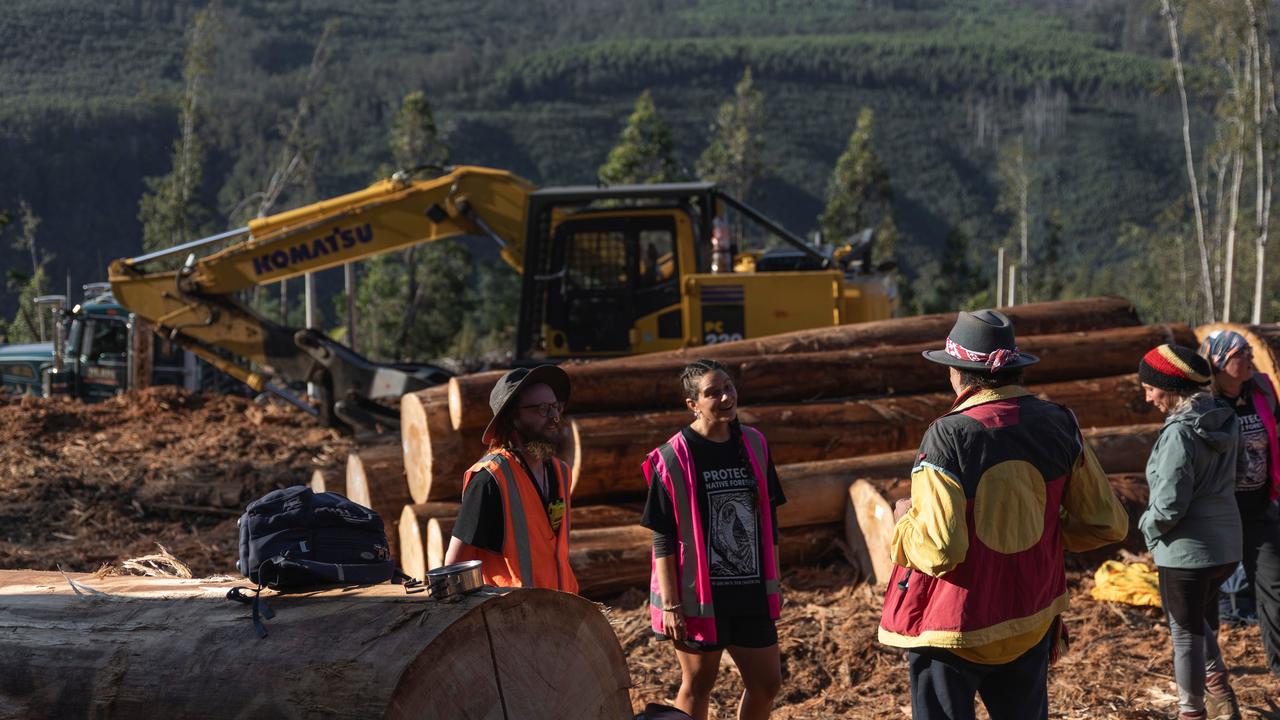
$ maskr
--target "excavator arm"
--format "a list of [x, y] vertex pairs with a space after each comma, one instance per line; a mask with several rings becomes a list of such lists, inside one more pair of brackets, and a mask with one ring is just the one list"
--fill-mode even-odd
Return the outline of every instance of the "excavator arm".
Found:
[[[109, 277], [116, 300], [161, 333], [256, 390], [273, 392], [333, 423], [361, 427], [395, 427], [399, 415], [374, 402], [439, 383], [449, 376], [444, 370], [428, 365], [374, 363], [315, 330], [284, 327], [261, 317], [236, 296], [254, 287], [341, 265], [424, 242], [464, 235], [484, 235], [498, 241], [502, 258], [520, 272], [524, 253], [525, 215], [532, 184], [506, 171], [463, 165], [438, 178], [413, 182], [400, 175], [374, 184], [363, 190], [250, 222], [247, 227], [166, 250], [111, 263]], [[288, 383], [313, 382], [323, 395], [316, 407], [287, 391]], [[178, 270], [153, 269], [161, 260], [183, 253], [190, 253]], [[197, 252], [228, 241], [237, 242], [199, 259]]]

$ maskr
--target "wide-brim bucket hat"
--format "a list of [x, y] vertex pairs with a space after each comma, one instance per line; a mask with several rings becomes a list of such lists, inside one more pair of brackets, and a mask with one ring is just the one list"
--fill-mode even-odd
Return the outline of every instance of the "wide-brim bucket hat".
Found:
[[570, 380], [568, 374], [561, 368], [555, 365], [542, 365], [532, 368], [516, 368], [503, 375], [495, 385], [490, 394], [490, 405], [493, 415], [483, 434], [483, 440], [486, 444], [492, 441], [498, 420], [518, 396], [522, 389], [538, 384], [546, 384], [552, 389], [559, 402], [567, 404], [570, 396]]
[[987, 309], [973, 312], [961, 312], [947, 339], [946, 346], [943, 350], [927, 350], [922, 353], [925, 358], [936, 363], [972, 372], [992, 373], [998, 370], [1022, 368], [1039, 362], [1038, 357], [1018, 350], [1013, 325], [1009, 318], [999, 311]]

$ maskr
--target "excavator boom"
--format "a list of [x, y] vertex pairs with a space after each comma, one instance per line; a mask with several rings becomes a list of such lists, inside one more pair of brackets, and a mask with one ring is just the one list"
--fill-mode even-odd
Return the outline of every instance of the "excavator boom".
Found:
[[[463, 235], [485, 235], [499, 243], [502, 258], [519, 271], [523, 262], [526, 207], [533, 184], [506, 171], [463, 165], [431, 180], [413, 181], [397, 176], [353, 193], [253, 221], [245, 228], [166, 251], [113, 262], [108, 272], [114, 296], [124, 306], [166, 336], [259, 391], [273, 391], [306, 408], [307, 404], [272, 379], [316, 383], [332, 395], [310, 409], [322, 415], [335, 408], [342, 417], [344, 401], [351, 416], [340, 419], [354, 425], [393, 424], [393, 418], [370, 401], [393, 397], [438, 382], [448, 374], [434, 366], [388, 365], [372, 362], [317, 332], [284, 327], [269, 321], [235, 298], [236, 293], [266, 284], [341, 265], [425, 242]], [[192, 254], [178, 270], [153, 270], [162, 258], [227, 239], [240, 241], [201, 259]], [[356, 415], [370, 412], [380, 416], [373, 419]]]

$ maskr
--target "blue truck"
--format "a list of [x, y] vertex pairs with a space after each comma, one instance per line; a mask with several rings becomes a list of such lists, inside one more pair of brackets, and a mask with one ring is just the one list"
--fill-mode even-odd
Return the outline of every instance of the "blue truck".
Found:
[[[194, 391], [206, 389], [216, 378], [214, 369], [201, 361], [193, 354], [150, 332], [140, 339], [135, 335], [138, 325], [133, 315], [115, 300], [107, 283], [92, 283], [84, 286], [84, 300], [70, 309], [66, 308], [66, 297], [59, 294], [36, 298], [37, 307], [53, 316], [53, 341], [37, 343], [0, 345], [0, 386], [7, 392], [45, 397], [67, 395], [89, 402], [99, 401], [140, 385], [175, 385]], [[141, 362], [135, 354], [140, 351], [150, 353], [150, 362]], [[138, 383], [137, 374], [147, 372], [147, 383]]]

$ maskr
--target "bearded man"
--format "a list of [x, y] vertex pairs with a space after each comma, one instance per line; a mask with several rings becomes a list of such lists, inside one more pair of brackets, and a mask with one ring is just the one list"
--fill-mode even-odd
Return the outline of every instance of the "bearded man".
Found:
[[519, 368], [506, 373], [491, 391], [490, 406], [494, 416], [482, 436], [490, 451], [465, 473], [461, 505], [445, 560], [446, 564], [480, 559], [485, 583], [496, 586], [537, 587], [576, 593], [579, 585], [569, 565], [570, 497], [570, 467], [557, 456], [564, 435], [563, 414], [571, 390], [568, 374], [552, 364], [532, 368]]

